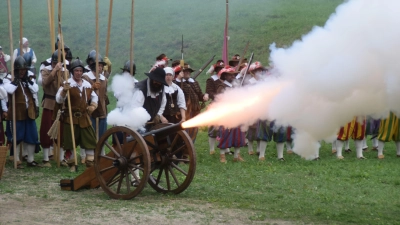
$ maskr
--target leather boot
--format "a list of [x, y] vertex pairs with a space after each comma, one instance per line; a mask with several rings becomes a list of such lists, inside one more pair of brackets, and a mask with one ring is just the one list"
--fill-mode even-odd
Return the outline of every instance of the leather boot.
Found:
[[220, 154], [220, 162], [222, 163], [226, 163], [226, 161], [225, 154]]
[[85, 161], [86, 165], [86, 168], [90, 168], [90, 167], [94, 166], [94, 155], [86, 155], [86, 163]]

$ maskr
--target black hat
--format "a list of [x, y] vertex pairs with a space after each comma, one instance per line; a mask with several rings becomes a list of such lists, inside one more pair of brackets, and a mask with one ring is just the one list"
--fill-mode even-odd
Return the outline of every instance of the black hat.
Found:
[[158, 67], [156, 68], [152, 71], [149, 73], [145, 73], [145, 75], [146, 75], [151, 79], [161, 83], [167, 86], [168, 86], [168, 85], [165, 80], [166, 73], [165, 72], [163, 68]]

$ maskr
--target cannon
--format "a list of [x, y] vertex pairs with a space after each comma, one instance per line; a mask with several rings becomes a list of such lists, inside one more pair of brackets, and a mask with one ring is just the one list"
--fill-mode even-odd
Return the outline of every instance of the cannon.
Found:
[[[131, 199], [138, 195], [145, 187], [147, 183], [158, 192], [163, 193], [171, 193], [178, 194], [184, 191], [190, 184], [194, 177], [196, 166], [196, 155], [193, 143], [189, 136], [179, 123], [177, 124], [160, 124], [156, 125], [148, 132], [142, 134], [127, 127], [121, 126], [116, 126], [109, 129], [100, 137], [96, 146], [95, 155], [94, 166], [86, 169], [83, 173], [72, 180], [68, 179], [64, 179], [60, 181], [61, 189], [75, 191], [84, 188], [96, 188], [101, 187], [111, 198], [118, 199]], [[101, 151], [104, 147], [106, 155], [101, 155]]]

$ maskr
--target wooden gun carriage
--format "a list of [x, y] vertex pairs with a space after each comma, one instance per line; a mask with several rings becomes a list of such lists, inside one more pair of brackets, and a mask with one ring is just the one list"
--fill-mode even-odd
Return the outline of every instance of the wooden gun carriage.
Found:
[[[75, 191], [84, 188], [97, 188], [100, 186], [111, 198], [118, 199], [131, 199], [138, 195], [144, 188], [147, 183], [158, 192], [179, 194], [185, 190], [190, 184], [194, 177], [196, 165], [196, 156], [194, 146], [192, 141], [188, 135], [183, 129], [180, 124], [159, 124], [153, 127], [151, 131], [141, 134], [136, 131], [124, 126], [117, 126], [107, 130], [99, 139], [95, 151], [95, 155], [94, 166], [86, 169], [83, 173], [72, 180], [66, 179], [60, 181], [61, 189]], [[101, 155], [102, 147], [109, 153], [105, 155]]]

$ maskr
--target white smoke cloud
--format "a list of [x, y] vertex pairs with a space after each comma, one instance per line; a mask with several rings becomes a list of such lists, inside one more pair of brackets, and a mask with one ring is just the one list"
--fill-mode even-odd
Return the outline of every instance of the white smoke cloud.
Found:
[[121, 126], [127, 126], [134, 130], [142, 129], [147, 121], [151, 118], [147, 111], [142, 107], [136, 107], [132, 104], [133, 102], [134, 84], [134, 80], [132, 76], [128, 73], [121, 74], [116, 74], [113, 78], [111, 86], [109, 87], [109, 91], [114, 91], [114, 96], [118, 99], [117, 104], [117, 108], [110, 112], [107, 117], [107, 123], [112, 125]]
[[[400, 38], [400, 0], [351, 0], [339, 6], [323, 27], [314, 27], [312, 31], [293, 43], [290, 48], [278, 48], [272, 43], [271, 48], [271, 62], [274, 67], [269, 78], [253, 86], [229, 91], [220, 96], [210, 109], [223, 115], [218, 122], [211, 122], [217, 125], [234, 126], [251, 124], [258, 119], [275, 119], [279, 125], [292, 125], [296, 130], [294, 141], [294, 151], [303, 157], [309, 159], [313, 158], [319, 147], [318, 140], [333, 140], [340, 127], [351, 121], [354, 116], [362, 116], [371, 115], [377, 118], [387, 116], [389, 111], [400, 112], [400, 105], [398, 101], [400, 94], [400, 71]], [[240, 110], [230, 112], [226, 102], [241, 104], [244, 102], [249, 104]], [[256, 98], [261, 98], [261, 101], [249, 102]]]

